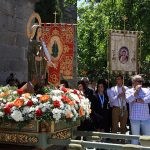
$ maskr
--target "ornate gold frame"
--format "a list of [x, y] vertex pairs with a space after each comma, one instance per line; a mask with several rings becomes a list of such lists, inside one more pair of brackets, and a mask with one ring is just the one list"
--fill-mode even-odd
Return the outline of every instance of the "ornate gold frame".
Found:
[[[31, 38], [33, 34], [33, 30], [31, 30], [33, 25], [36, 25], [41, 26], [41, 19], [39, 14], [34, 12], [33, 12], [31, 16], [29, 18], [27, 25], [27, 37], [30, 39]], [[38, 20], [38, 24], [33, 23], [32, 24], [33, 20], [37, 19]]]

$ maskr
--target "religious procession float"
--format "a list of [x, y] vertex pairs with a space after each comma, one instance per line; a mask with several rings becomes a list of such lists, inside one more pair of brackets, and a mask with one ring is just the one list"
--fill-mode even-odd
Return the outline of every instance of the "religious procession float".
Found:
[[15, 87], [11, 87], [5, 86], [7, 87], [0, 87], [0, 141], [3, 143], [24, 145], [42, 147], [46, 147], [51, 143], [47, 143], [48, 139], [66, 139], [72, 137], [72, 132], [80, 123], [81, 118], [89, 117], [90, 111], [90, 104], [88, 99], [81, 95], [79, 91], [74, 89], [68, 89], [64, 87], [57, 89], [52, 89], [49, 87], [44, 87], [44, 94], [38, 94], [24, 93], [22, 89], [16, 89]]
[[[27, 37], [29, 38], [29, 42], [27, 54], [28, 68], [28, 82], [22, 87], [18, 89], [10, 86], [0, 87], [0, 143], [30, 146], [36, 147], [40, 148], [45, 149], [51, 145], [51, 139], [67, 139], [71, 137], [73, 132], [80, 124], [80, 120], [90, 116], [90, 104], [88, 99], [84, 97], [80, 91], [73, 89], [66, 88], [63, 86], [58, 86], [60, 83], [60, 71], [64, 79], [72, 79], [73, 64], [74, 42], [74, 29], [73, 25], [67, 24], [57, 24], [56, 22], [51, 24], [42, 24], [40, 16], [36, 13], [33, 13], [29, 19], [27, 26]], [[45, 84], [46, 72], [48, 73], [48, 82], [49, 84]], [[36, 18], [38, 23], [33, 23]], [[48, 85], [54, 85], [53, 88]]]

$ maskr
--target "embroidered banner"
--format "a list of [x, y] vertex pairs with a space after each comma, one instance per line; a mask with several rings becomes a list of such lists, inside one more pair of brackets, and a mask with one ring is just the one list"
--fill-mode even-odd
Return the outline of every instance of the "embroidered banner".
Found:
[[72, 79], [73, 75], [73, 65], [74, 47], [74, 26], [69, 24], [60, 24], [56, 23], [58, 24], [44, 24], [43, 29], [43, 37], [48, 49], [50, 54], [52, 58], [52, 62], [56, 65], [56, 68], [52, 67], [48, 67], [48, 80], [51, 84], [52, 83], [57, 86], [58, 85], [59, 85], [60, 80], [60, 76], [61, 74], [64, 79]]
[[138, 32], [131, 31], [127, 31], [125, 34], [123, 31], [119, 30], [112, 30], [110, 34], [110, 49], [109, 53], [110, 57], [110, 70], [113, 71], [133, 72], [137, 72], [137, 52], [138, 36]]

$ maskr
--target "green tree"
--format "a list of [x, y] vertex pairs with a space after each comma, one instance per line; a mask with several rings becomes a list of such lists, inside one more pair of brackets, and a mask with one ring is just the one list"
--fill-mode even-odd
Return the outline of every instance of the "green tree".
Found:
[[[78, 9], [78, 14], [79, 18], [78, 23], [78, 46], [79, 72], [81, 76], [86, 72], [89, 77], [92, 76], [96, 78], [100, 75], [107, 75], [107, 58], [108, 38], [109, 40], [108, 33], [108, 29], [116, 29], [120, 30], [124, 29], [124, 23], [122, 19], [123, 16], [127, 16], [128, 19], [126, 23], [126, 29], [133, 31], [143, 31], [141, 46], [141, 56], [140, 60], [142, 65], [141, 66], [140, 72], [145, 74], [149, 74], [148, 69], [149, 71], [150, 65], [150, 33], [149, 29], [150, 17], [146, 14], [150, 14], [150, 1], [146, 0], [102, 0], [97, 4], [94, 0], [89, 2], [85, 7], [85, 5]], [[146, 70], [145, 66], [149, 67]]]

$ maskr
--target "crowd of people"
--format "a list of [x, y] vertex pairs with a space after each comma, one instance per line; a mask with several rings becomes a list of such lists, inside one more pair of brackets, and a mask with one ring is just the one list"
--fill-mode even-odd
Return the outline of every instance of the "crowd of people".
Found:
[[[104, 132], [108, 132], [125, 134], [127, 130], [127, 124], [130, 128], [130, 133], [134, 135], [150, 135], [150, 88], [148, 87], [142, 87], [143, 80], [142, 76], [138, 75], [133, 76], [132, 79], [132, 87], [128, 87], [124, 85], [124, 80], [122, 75], [118, 75], [116, 78], [116, 85], [112, 86], [107, 84], [106, 80], [99, 80], [97, 83], [97, 87], [95, 88], [89, 88], [88, 85], [88, 81], [84, 79], [78, 82], [78, 89], [82, 92], [85, 97], [89, 98], [91, 105], [92, 112], [90, 118], [83, 121], [82, 122], [78, 129], [79, 130], [84, 130], [91, 131], [89, 130]], [[134, 144], [139, 144], [138, 140], [132, 140], [131, 143]], [[126, 141], [122, 140], [123, 144]]]

